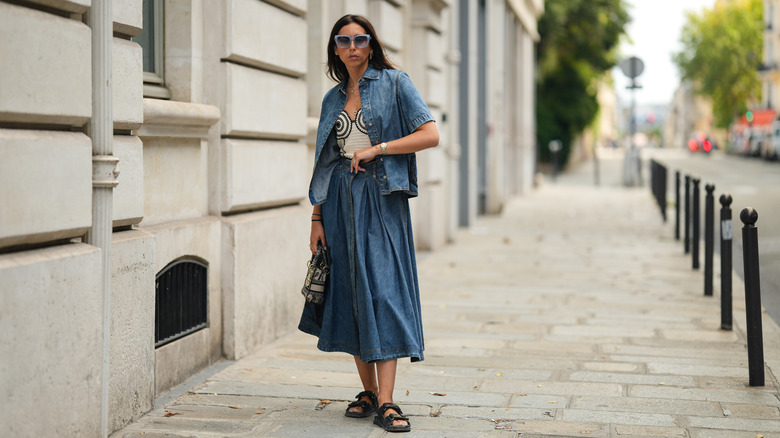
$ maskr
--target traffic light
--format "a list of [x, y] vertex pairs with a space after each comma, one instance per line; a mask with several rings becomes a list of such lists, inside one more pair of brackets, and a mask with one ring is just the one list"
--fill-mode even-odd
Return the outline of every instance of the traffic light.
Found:
[[752, 123], [753, 122], [754, 116], [752, 112], [748, 110], [745, 114], [746, 119], [748, 123]]

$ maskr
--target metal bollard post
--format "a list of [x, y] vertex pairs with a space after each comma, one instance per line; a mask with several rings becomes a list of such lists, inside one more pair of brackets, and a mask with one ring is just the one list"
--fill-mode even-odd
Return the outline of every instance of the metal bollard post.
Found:
[[680, 203], [680, 194], [681, 178], [680, 171], [676, 171], [675, 176], [675, 239], [679, 241], [680, 239], [680, 212], [681, 208]]
[[694, 185], [693, 190], [692, 212], [693, 218], [693, 235], [691, 240], [692, 246], [692, 269], [698, 270], [700, 266], [699, 260], [700, 238], [700, 192], [699, 187], [700, 179], [692, 179]]
[[667, 192], [667, 180], [668, 176], [667, 173], [667, 168], [664, 166], [659, 164], [660, 168], [660, 175], [659, 198], [660, 196], [659, 202], [661, 210], [664, 223], [668, 222], [667, 221], [667, 202], [666, 198]]
[[705, 201], [705, 246], [704, 279], [704, 296], [713, 296], [713, 263], [714, 241], [714, 198], [713, 193], [715, 186], [708, 183], [705, 187], [706, 192]]
[[730, 205], [732, 202], [732, 196], [725, 194], [720, 196], [720, 202], [722, 206], [720, 217], [721, 221], [720, 225], [721, 273], [721, 330], [732, 330], [732, 215]]
[[762, 333], [762, 322], [760, 288], [759, 260], [758, 245], [758, 234], [755, 225], [758, 218], [757, 212], [751, 208], [744, 208], [740, 214], [740, 218], [744, 225], [742, 231], [746, 311], [747, 339], [749, 370], [749, 386], [764, 386], [764, 363]]
[[690, 185], [691, 177], [687, 174], [685, 177], [685, 182], [684, 199], [685, 203], [684, 218], [684, 253], [687, 254], [690, 252], [690, 245], [689, 241], [690, 231]]

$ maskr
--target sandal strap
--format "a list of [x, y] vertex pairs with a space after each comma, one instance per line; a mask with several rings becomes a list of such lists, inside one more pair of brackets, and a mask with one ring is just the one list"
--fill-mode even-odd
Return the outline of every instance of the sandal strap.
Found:
[[364, 400], [357, 400], [359, 401], [354, 401], [350, 403], [349, 402], [348, 408], [359, 407], [363, 409], [364, 411], [370, 408], [371, 408], [372, 405], [368, 402]]
[[[380, 408], [379, 406], [378, 410], [384, 418], [385, 412], [389, 409], [395, 410], [399, 415], [403, 415], [403, 413], [398, 405], [394, 403], [384, 403]], [[396, 415], [394, 414], [389, 414], [392, 415]]]
[[388, 414], [385, 418], [392, 424], [392, 422], [397, 421], [404, 421], [408, 423], [409, 423], [409, 418], [405, 416], [400, 415], [391, 413], [392, 414]]
[[[376, 394], [372, 391], [365, 390], [356, 395], [356, 401], [351, 402], [348, 406], [348, 408], [359, 407], [365, 411], [373, 407], [377, 406], [378, 402]], [[370, 398], [368, 401], [360, 399], [364, 397]]]
[[356, 399], [359, 400], [364, 397], [368, 397], [373, 403], [374, 405], [378, 405], [377, 396], [375, 392], [369, 390], [365, 390], [356, 395]]

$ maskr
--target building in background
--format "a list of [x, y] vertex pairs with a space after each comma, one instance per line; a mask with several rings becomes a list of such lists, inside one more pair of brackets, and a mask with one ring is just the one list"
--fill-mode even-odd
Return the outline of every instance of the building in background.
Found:
[[776, 0], [764, 0], [764, 13], [763, 58], [759, 70], [759, 74], [762, 84], [762, 89], [761, 108], [770, 109], [777, 111], [780, 109], [780, 1]]
[[[417, 244], [423, 249], [441, 248], [455, 238], [457, 228], [471, 225], [478, 214], [499, 212], [508, 198], [530, 191], [535, 165], [534, 102], [534, 44], [544, 0], [112, 0], [113, 38], [110, 61], [93, 55], [88, 19], [94, 0], [24, 0], [0, 3], [0, 273], [0, 388], [4, 397], [0, 436], [102, 436], [101, 414], [108, 411], [108, 432], [117, 429], [150, 410], [156, 397], [222, 358], [239, 359], [296, 328], [301, 306], [300, 288], [308, 254], [309, 217], [308, 182], [313, 163], [313, 140], [321, 97], [333, 84], [324, 75], [325, 48], [331, 25], [344, 13], [366, 14], [376, 26], [393, 60], [410, 75], [434, 113], [441, 133], [440, 147], [419, 154], [420, 198], [412, 202]], [[113, 149], [109, 155], [93, 157], [90, 124], [98, 122], [93, 113], [93, 65], [111, 69]], [[96, 227], [92, 207], [109, 209], [113, 232], [105, 264], [101, 250], [84, 237]], [[108, 402], [101, 402], [102, 362], [110, 364]], [[92, 190], [109, 190], [109, 202], [93, 205]], [[103, 318], [110, 320], [110, 338], [103, 344]], [[103, 284], [103, 268], [110, 268], [110, 279]], [[102, 304], [105, 293], [110, 293], [110, 308]]]

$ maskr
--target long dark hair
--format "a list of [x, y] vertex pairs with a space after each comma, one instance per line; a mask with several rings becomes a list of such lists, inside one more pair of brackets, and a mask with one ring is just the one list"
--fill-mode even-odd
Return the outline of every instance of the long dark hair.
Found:
[[343, 82], [349, 78], [349, 74], [345, 64], [341, 60], [335, 53], [336, 46], [334, 39], [340, 29], [351, 23], [355, 23], [363, 27], [370, 36], [370, 46], [373, 51], [373, 55], [369, 58], [369, 65], [373, 68], [380, 70], [387, 69], [395, 70], [396, 66], [390, 62], [385, 53], [384, 47], [379, 39], [373, 26], [367, 18], [359, 15], [348, 14], [340, 18], [334, 25], [331, 32], [327, 47], [327, 75], [336, 82]]

